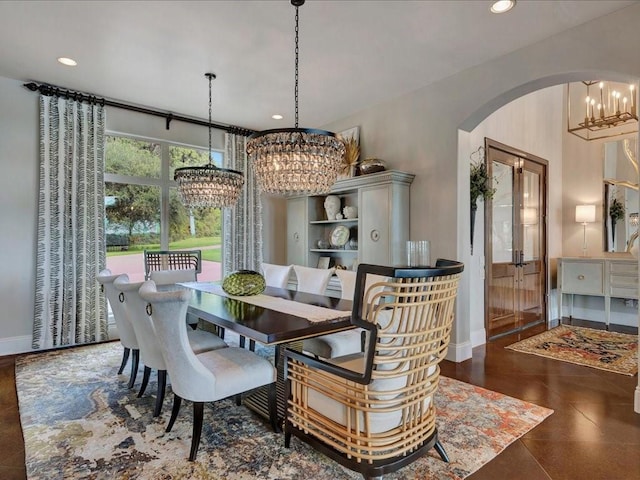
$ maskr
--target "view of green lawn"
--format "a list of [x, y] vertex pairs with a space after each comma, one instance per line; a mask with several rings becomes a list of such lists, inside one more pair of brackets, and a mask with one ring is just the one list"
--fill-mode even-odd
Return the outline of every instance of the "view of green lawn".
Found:
[[[190, 238], [169, 243], [169, 250], [176, 250], [193, 249], [202, 248], [202, 259], [208, 261], [221, 262], [221, 238], [218, 236], [208, 237]], [[145, 250], [160, 250], [160, 244], [141, 244], [137, 245], [130, 245], [127, 250], [119, 251], [107, 251], [107, 257], [114, 256], [128, 255], [141, 253]]]

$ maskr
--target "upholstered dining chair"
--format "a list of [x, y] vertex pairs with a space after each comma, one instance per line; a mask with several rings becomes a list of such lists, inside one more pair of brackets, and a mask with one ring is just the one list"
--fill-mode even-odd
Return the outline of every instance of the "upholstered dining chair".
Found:
[[323, 269], [294, 265], [293, 266], [297, 281], [297, 290], [303, 292], [315, 294], [324, 295], [330, 279], [334, 272], [335, 268]]
[[[311, 338], [303, 340], [303, 351], [310, 353], [318, 357], [328, 359], [356, 353], [363, 351], [366, 338], [366, 331], [360, 328], [357, 328]], [[356, 272], [346, 270], [336, 269], [335, 273], [340, 281], [341, 287], [341, 298], [350, 300], [354, 299], [356, 276]], [[371, 288], [372, 295], [384, 289], [386, 277], [370, 274], [366, 276], [365, 287], [367, 289]], [[375, 297], [377, 301], [381, 297]]]
[[278, 265], [267, 263], [262, 263], [262, 269], [264, 274], [266, 286], [269, 286], [286, 289], [288, 285], [290, 273], [292, 268], [292, 265]]
[[276, 421], [276, 371], [270, 362], [254, 353], [241, 348], [232, 347], [196, 354], [189, 345], [185, 327], [174, 321], [185, 315], [190, 293], [183, 291], [158, 292], [153, 281], [147, 281], [141, 287], [139, 293], [143, 300], [149, 303], [149, 310], [172, 383], [174, 398], [172, 413], [166, 431], [170, 432], [178, 414], [183, 399], [193, 402], [193, 432], [189, 460], [195, 460], [200, 440], [203, 421], [203, 407], [205, 402], [211, 402], [238, 395], [265, 385], [269, 385], [269, 408], [273, 428], [277, 430]]
[[[114, 287], [122, 293], [121, 299], [136, 333], [140, 348], [140, 357], [144, 366], [143, 378], [138, 397], [142, 397], [146, 389], [152, 369], [157, 369], [157, 391], [156, 402], [153, 416], [156, 417], [160, 414], [165, 394], [167, 375], [167, 368], [161, 352], [161, 346], [146, 308], [146, 302], [142, 300], [138, 292], [143, 282], [129, 282], [128, 275], [124, 274], [114, 280]], [[198, 353], [227, 347], [226, 343], [215, 334], [201, 330], [193, 330], [189, 329], [186, 337], [191, 349]], [[174, 317], [173, 322], [186, 329], [186, 309], [182, 317]]]
[[[197, 281], [197, 272], [195, 268], [191, 268], [189, 269], [163, 270], [151, 270], [148, 275], [150, 280], [153, 280], [158, 286], [175, 284], [182, 282], [193, 282]], [[198, 317], [187, 313], [187, 323], [194, 329], [196, 329], [198, 325]], [[225, 338], [223, 334], [220, 334], [221, 338]], [[223, 332], [215, 332], [219, 334]]]
[[[287, 412], [285, 424], [285, 446], [289, 447], [292, 434], [338, 462], [370, 479], [398, 470], [434, 447], [443, 460], [448, 462], [448, 457], [438, 438], [433, 398], [438, 386], [440, 374], [439, 364], [446, 354], [455, 313], [454, 306], [463, 264], [447, 260], [439, 260], [434, 268], [396, 268], [361, 264], [358, 270], [351, 322], [369, 333], [364, 352], [326, 361], [285, 348]], [[366, 289], [366, 274], [374, 274], [389, 277], [383, 291], [373, 292], [373, 288]]]
[[131, 370], [128, 387], [133, 388], [136, 379], [139, 363], [139, 347], [135, 332], [127, 313], [119, 299], [119, 293], [113, 285], [114, 281], [120, 274], [114, 274], [108, 269], [104, 269], [97, 275], [97, 281], [101, 284], [112, 311], [120, 339], [120, 342], [124, 348], [122, 361], [117, 374], [122, 374], [131, 353]]

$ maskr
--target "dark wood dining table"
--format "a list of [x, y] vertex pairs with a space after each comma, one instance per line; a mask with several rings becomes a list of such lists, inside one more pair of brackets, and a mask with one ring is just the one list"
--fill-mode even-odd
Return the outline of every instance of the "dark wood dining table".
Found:
[[[242, 300], [242, 297], [226, 297], [208, 291], [212, 283], [200, 282], [187, 282], [178, 284], [192, 290], [192, 296], [187, 312], [207, 322], [236, 333], [266, 346], [275, 346], [274, 360], [277, 370], [278, 424], [284, 419], [286, 404], [284, 396], [284, 381], [282, 356], [280, 352], [282, 346], [287, 345], [300, 350], [302, 339], [354, 328], [350, 321], [350, 314], [352, 307], [352, 301], [326, 296], [270, 287], [266, 288], [262, 295], [281, 298], [299, 303], [346, 312], [344, 317], [324, 321], [313, 321], [306, 318], [254, 305]], [[250, 408], [266, 418], [269, 418], [267, 389], [263, 388], [246, 397], [243, 402]]]

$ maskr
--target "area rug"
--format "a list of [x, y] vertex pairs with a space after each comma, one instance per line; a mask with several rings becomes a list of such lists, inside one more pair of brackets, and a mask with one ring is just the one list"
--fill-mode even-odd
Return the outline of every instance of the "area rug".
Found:
[[[16, 360], [16, 378], [21, 422], [24, 433], [27, 475], [29, 480], [76, 479], [261, 479], [280, 480], [306, 478], [317, 480], [362, 479], [360, 475], [346, 469], [294, 438], [289, 449], [284, 448], [284, 435], [274, 433], [266, 422], [244, 407], [227, 400], [206, 406], [201, 443], [196, 462], [187, 461], [191, 439], [192, 411], [189, 401], [183, 406], [171, 433], [164, 432], [170, 414], [172, 397], [170, 387], [160, 418], [152, 418], [155, 395], [148, 393], [137, 399], [135, 391], [127, 389], [127, 377], [116, 375], [123, 349], [118, 342], [22, 356]], [[398, 479], [462, 479], [474, 472], [501, 452], [504, 448], [544, 420], [552, 410], [448, 378], [442, 378], [436, 401], [440, 438], [451, 460], [449, 464], [444, 463], [433, 449], [428, 455], [395, 473], [384, 476], [385, 480]], [[150, 382], [146, 392], [155, 392], [156, 385]]]
[[505, 348], [524, 353], [527, 353], [631, 376], [635, 375], [638, 370], [638, 336], [574, 326], [562, 325], [550, 330], [510, 345]]

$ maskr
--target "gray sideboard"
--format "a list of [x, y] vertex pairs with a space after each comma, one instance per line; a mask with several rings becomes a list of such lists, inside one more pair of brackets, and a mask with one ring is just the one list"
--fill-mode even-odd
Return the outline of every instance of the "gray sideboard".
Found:
[[638, 260], [632, 256], [626, 257], [564, 257], [558, 259], [558, 296], [559, 316], [561, 321], [563, 306], [563, 295], [567, 294], [571, 295], [571, 302], [569, 306], [569, 317], [573, 317], [573, 295], [581, 295], [598, 296], [604, 298], [605, 321], [609, 327], [611, 312], [611, 298], [638, 299]]

